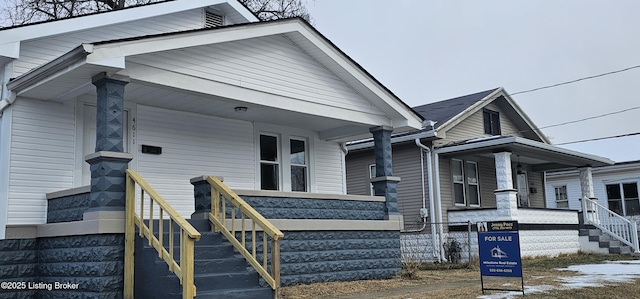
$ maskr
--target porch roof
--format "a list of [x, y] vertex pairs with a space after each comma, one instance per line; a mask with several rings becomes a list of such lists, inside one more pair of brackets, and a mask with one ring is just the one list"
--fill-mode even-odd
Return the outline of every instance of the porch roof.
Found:
[[475, 156], [482, 156], [493, 157], [493, 153], [508, 151], [512, 153], [512, 161], [519, 157], [522, 163], [530, 164], [533, 171], [542, 171], [572, 167], [600, 166], [613, 165], [615, 162], [607, 158], [575, 151], [536, 141], [524, 138], [512, 136], [494, 136], [494, 137], [475, 139], [462, 142], [441, 147], [435, 150], [435, 152], [442, 155]]
[[[127, 87], [127, 101], [158, 106], [160, 93], [166, 104], [162, 108], [209, 114], [220, 117], [297, 127], [316, 131], [321, 139], [343, 141], [369, 137], [369, 128], [377, 126], [391, 126], [398, 132], [420, 129], [422, 125], [422, 118], [359, 65], [302, 19], [288, 19], [276, 21], [252, 23], [140, 37], [82, 45], [66, 54], [11, 81], [8, 85], [14, 96], [61, 102], [81, 96], [96, 94], [91, 82], [92, 76], [103, 72], [131, 77], [131, 82]], [[367, 103], [358, 106], [332, 101], [319, 102], [314, 97], [279, 93], [274, 89], [270, 90], [248, 87], [248, 83], [239, 78], [236, 83], [222, 82], [208, 77], [185, 72], [186, 66], [170, 68], [166, 65], [159, 67], [151, 67], [139, 58], [170, 52], [176, 61], [187, 61], [197, 68], [199, 61], [192, 62], [183, 57], [185, 49], [235, 42], [278, 37], [288, 40], [342, 81]], [[241, 115], [233, 112], [236, 106], [248, 107], [248, 112]], [[138, 99], [131, 97], [131, 90], [141, 95]], [[169, 99], [183, 99], [184, 103]]]

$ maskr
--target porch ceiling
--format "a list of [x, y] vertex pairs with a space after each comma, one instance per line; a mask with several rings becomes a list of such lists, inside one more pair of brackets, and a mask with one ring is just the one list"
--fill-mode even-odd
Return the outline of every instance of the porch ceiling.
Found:
[[441, 155], [462, 156], [481, 156], [493, 158], [493, 153], [508, 151], [512, 153], [512, 160], [515, 161], [519, 158], [521, 162], [532, 166], [532, 171], [544, 171], [548, 170], [572, 167], [599, 166], [611, 165], [615, 163], [610, 159], [557, 147], [552, 145], [523, 138], [508, 136], [497, 136], [499, 137], [475, 140], [471, 140], [464, 143], [447, 146], [437, 149], [435, 152]]

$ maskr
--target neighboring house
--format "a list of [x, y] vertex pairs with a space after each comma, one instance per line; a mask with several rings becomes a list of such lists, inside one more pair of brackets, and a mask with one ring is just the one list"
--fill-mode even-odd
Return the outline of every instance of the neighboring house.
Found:
[[[625, 162], [617, 162], [613, 165], [592, 168], [593, 186], [593, 195], [591, 198], [610, 210], [628, 219], [636, 221], [640, 220], [640, 203], [638, 186], [640, 185], [640, 161], [629, 161]], [[579, 172], [572, 170], [558, 170], [547, 172], [546, 178], [547, 206], [553, 208], [579, 210], [582, 211], [581, 200], [582, 196], [580, 183]]]
[[[578, 220], [577, 212], [552, 208], [546, 205], [544, 175], [546, 171], [563, 168], [579, 169], [585, 174], [581, 179], [584, 184], [590, 184], [590, 168], [614, 164], [608, 159], [553, 146], [503, 88], [498, 88], [456, 98], [424, 105], [412, 108], [426, 119], [424, 129], [412, 132], [393, 135], [393, 175], [400, 177], [398, 192], [399, 211], [403, 214], [405, 231], [426, 232], [428, 246], [432, 246], [436, 260], [442, 260], [442, 243], [449, 237], [456, 236], [448, 232], [467, 231], [467, 221], [473, 223], [487, 221], [519, 220], [522, 254], [526, 256], [547, 255], [579, 251]], [[370, 176], [375, 165], [370, 139], [348, 143], [347, 168], [347, 190], [349, 194], [370, 195]], [[470, 239], [475, 243], [475, 236]]]
[[[382, 190], [379, 197], [346, 195], [345, 141], [374, 137], [381, 171], [392, 162], [387, 150], [391, 132], [419, 130], [423, 119], [350, 58], [301, 18], [262, 22], [234, 0], [179, 0], [0, 30], [0, 212], [0, 243], [4, 256], [18, 256], [0, 277], [42, 282], [66, 280], [80, 284], [80, 290], [58, 290], [60, 298], [67, 292], [114, 298], [122, 297], [125, 192], [125, 169], [135, 170], [183, 217], [207, 215], [211, 208], [198, 199], [213, 197], [203, 176], [216, 175], [285, 234], [280, 247], [282, 284], [389, 277], [399, 273], [399, 225], [395, 192]], [[391, 191], [394, 184], [390, 173], [380, 172], [378, 185]], [[196, 277], [199, 298], [206, 283], [199, 284], [199, 273]], [[136, 269], [147, 267], [140, 264], [136, 251]], [[230, 286], [242, 280], [231, 276]], [[163, 291], [164, 282], [151, 287]]]

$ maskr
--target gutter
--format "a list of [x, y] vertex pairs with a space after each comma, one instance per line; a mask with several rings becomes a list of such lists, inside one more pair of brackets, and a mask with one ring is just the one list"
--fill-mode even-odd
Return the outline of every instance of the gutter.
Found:
[[[392, 144], [409, 141], [412, 141], [416, 139], [428, 138], [433, 137], [437, 137], [437, 133], [433, 128], [432, 130], [420, 132], [419, 133], [403, 135], [394, 137], [393, 135], [391, 138], [391, 142]], [[372, 139], [367, 139], [369, 140], [357, 142], [353, 142], [347, 145], [348, 150], [357, 150], [361, 149], [372, 148], [374, 144]]]
[[0, 103], [0, 117], [5, 109], [14, 102], [19, 93], [32, 87], [38, 83], [46, 80], [60, 73], [76, 67], [80, 63], [84, 63], [87, 55], [91, 53], [93, 46], [90, 44], [84, 44], [77, 47], [63, 55], [40, 67], [35, 68], [13, 80], [9, 81], [8, 78], [10, 76], [8, 64], [5, 66], [4, 75], [1, 77], [3, 86]]

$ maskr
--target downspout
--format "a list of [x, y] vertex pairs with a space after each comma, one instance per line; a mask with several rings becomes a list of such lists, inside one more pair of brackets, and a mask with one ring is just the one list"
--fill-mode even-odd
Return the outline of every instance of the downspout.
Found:
[[[423, 209], [426, 208], [425, 199], [424, 185], [423, 154], [427, 156], [427, 174], [429, 194], [429, 211], [431, 222], [431, 232], [433, 252], [433, 256], [438, 257], [439, 263], [440, 261], [439, 246], [437, 241], [436, 230], [436, 223], [437, 221], [435, 217], [436, 211], [434, 200], [433, 177], [432, 161], [431, 157], [432, 153], [431, 149], [420, 142], [419, 138], [416, 138], [415, 141], [416, 145], [421, 149], [421, 168], [423, 200]], [[423, 230], [426, 225], [426, 219], [423, 218], [424, 223]]]
[[[438, 210], [436, 215], [437, 217], [436, 221], [438, 224], [438, 235], [443, 236], [442, 216], [441, 201], [441, 189], [440, 185], [439, 164], [439, 155], [436, 151], [432, 151], [433, 155], [435, 174], [434, 179], [435, 177], [435, 187], [436, 191], [435, 200], [435, 206]], [[438, 244], [438, 253], [439, 251], [438, 259], [441, 263], [442, 260], [442, 248], [441, 244]]]
[[[420, 143], [420, 138], [413, 139], [420, 150], [421, 179], [422, 199], [422, 207], [420, 210], [420, 215], [423, 221], [423, 225], [420, 229], [410, 230], [405, 230], [401, 232], [407, 233], [422, 232], [426, 228], [427, 222], [426, 217], [427, 219], [426, 201], [425, 182], [424, 184], [425, 179], [424, 172], [424, 151], [430, 154], [430, 149], [424, 145]], [[430, 159], [427, 154], [427, 159], [429, 164], [427, 168], [430, 174], [431, 167], [430, 169]], [[433, 208], [434, 207], [430, 206], [431, 214], [431, 219], [433, 219]], [[431, 206], [432, 199], [431, 192], [430, 188], [429, 200]]]
[[342, 162], [342, 170], [343, 168], [342, 175], [342, 188], [343, 194], [347, 194], [347, 190], [346, 173], [346, 155], [347, 155], [349, 151], [347, 147], [345, 142], [344, 142], [339, 143], [339, 144], [343, 154], [342, 155], [341, 164]]

